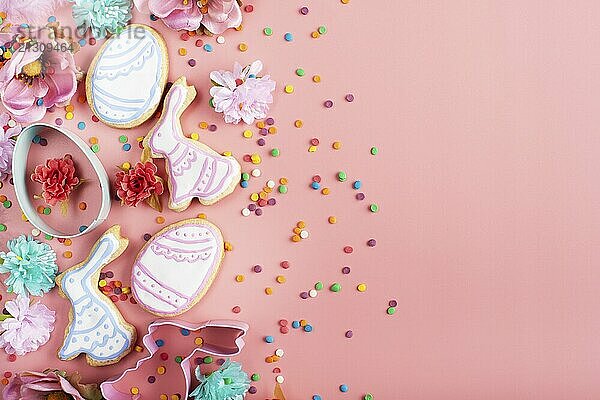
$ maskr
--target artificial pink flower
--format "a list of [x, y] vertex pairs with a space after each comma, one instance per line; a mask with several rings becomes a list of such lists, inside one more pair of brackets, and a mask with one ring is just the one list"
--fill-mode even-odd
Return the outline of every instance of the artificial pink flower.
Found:
[[5, 308], [12, 317], [6, 319], [0, 323], [0, 331], [4, 331], [0, 336], [0, 348], [4, 348], [7, 354], [14, 354], [21, 356], [27, 353], [35, 351], [49, 340], [50, 334], [54, 329], [55, 316], [55, 312], [49, 309], [44, 305], [40, 303], [30, 304], [29, 298], [23, 295], [19, 295], [15, 300], [5, 302]]
[[47, 370], [42, 373], [38, 372], [22, 372], [15, 375], [4, 389], [2, 393], [4, 400], [76, 400], [101, 399], [102, 397], [96, 384], [83, 385], [79, 384], [79, 375], [75, 374], [71, 377], [64, 376], [64, 372], [53, 370]]
[[[20, 43], [26, 36], [21, 28], [21, 32], [3, 33], [0, 38], [6, 48], [13, 48], [12, 55], [9, 59], [0, 58], [0, 97], [2, 104], [17, 122], [28, 123], [39, 121], [44, 117], [47, 109], [56, 106], [63, 106], [69, 103], [77, 88], [76, 67], [73, 54], [66, 49], [72, 48], [72, 44], [57, 36], [55, 29], [42, 29], [35, 32], [37, 37], [26, 45]], [[16, 42], [18, 49], [14, 48]]]
[[242, 69], [241, 65], [236, 62], [233, 71], [214, 71], [210, 73], [210, 79], [215, 85], [210, 90], [215, 111], [222, 112], [226, 123], [238, 123], [241, 119], [247, 124], [252, 124], [254, 120], [266, 117], [269, 107], [273, 100], [272, 93], [277, 85], [268, 75], [261, 77], [257, 76], [263, 66], [261, 61], [256, 61]]
[[12, 170], [12, 161], [15, 143], [15, 138], [21, 131], [21, 125], [12, 120], [11, 119], [9, 113], [4, 112], [0, 114], [0, 180], [4, 179], [10, 175]]
[[209, 31], [214, 34], [219, 34], [230, 28], [236, 28], [242, 24], [242, 14], [240, 6], [236, 0], [134, 0], [134, 4], [140, 12], [152, 14], [161, 19], [170, 29], [179, 30], [195, 31], [202, 25]]
[[42, 183], [42, 196], [47, 204], [56, 205], [56, 203], [66, 201], [73, 190], [80, 183], [80, 179], [76, 176], [76, 172], [73, 160], [71, 154], [66, 154], [63, 158], [51, 159], [47, 160], [45, 164], [36, 166], [34, 172], [31, 176], [31, 180], [35, 182]]
[[115, 185], [117, 188], [117, 195], [121, 200], [121, 204], [136, 207], [142, 201], [147, 200], [155, 195], [158, 196], [164, 192], [164, 186], [161, 179], [156, 175], [157, 171], [156, 165], [151, 162], [142, 163], [138, 162], [135, 166], [127, 171], [119, 171], [116, 175]]
[[0, 10], [6, 13], [10, 22], [18, 24], [24, 23], [35, 24], [40, 24], [45, 22], [50, 15], [54, 15], [55, 10], [65, 1], [61, 0], [0, 0]]

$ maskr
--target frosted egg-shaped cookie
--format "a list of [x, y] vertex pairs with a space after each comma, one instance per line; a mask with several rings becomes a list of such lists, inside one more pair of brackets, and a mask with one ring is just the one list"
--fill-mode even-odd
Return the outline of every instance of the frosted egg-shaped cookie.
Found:
[[160, 103], [163, 91], [166, 84], [168, 72], [168, 54], [164, 40], [156, 30], [144, 25], [135, 24], [125, 27], [121, 33], [113, 36], [105, 42], [92, 61], [86, 79], [86, 94], [89, 105], [93, 113], [104, 123], [115, 128], [131, 128], [141, 124], [153, 115]]
[[183, 313], [196, 304], [205, 294], [214, 280], [224, 255], [224, 244], [221, 232], [215, 225], [203, 219], [187, 219], [164, 228], [149, 240], [138, 254], [132, 269], [132, 292], [140, 306], [152, 314], [165, 317], [175, 316]]

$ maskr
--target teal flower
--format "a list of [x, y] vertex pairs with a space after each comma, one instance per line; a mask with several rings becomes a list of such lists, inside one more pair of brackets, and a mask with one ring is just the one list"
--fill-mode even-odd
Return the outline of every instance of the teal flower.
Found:
[[83, 33], [90, 27], [92, 34], [95, 38], [104, 38], [109, 34], [119, 33], [132, 17], [131, 11], [132, 7], [131, 0], [70, 0], [74, 3], [72, 9], [72, 14], [79, 31]]
[[8, 287], [8, 291], [19, 294], [28, 295], [27, 292], [32, 295], [40, 296], [47, 292], [55, 286], [55, 277], [58, 271], [58, 267], [56, 263], [56, 255], [53, 249], [47, 244], [36, 241], [31, 237], [27, 237], [22, 235], [17, 238], [7, 241], [8, 253], [0, 252], [0, 273], [9, 273], [10, 275], [4, 282]]
[[199, 386], [189, 395], [196, 400], [239, 400], [243, 399], [250, 386], [250, 381], [247, 374], [243, 371], [241, 365], [238, 363], [228, 360], [218, 369], [205, 377], [200, 371], [200, 367], [196, 367], [196, 376], [199, 381]]

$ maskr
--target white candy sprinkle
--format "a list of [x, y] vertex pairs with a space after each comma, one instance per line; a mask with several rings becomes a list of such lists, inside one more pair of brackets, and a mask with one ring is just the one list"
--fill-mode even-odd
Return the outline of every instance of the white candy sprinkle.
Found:
[[222, 36], [217, 36], [216, 41], [216, 42], [220, 44], [224, 44], [225, 42], [225, 38]]
[[40, 235], [41, 233], [41, 231], [39, 229], [35, 228], [33, 230], [32, 228], [31, 234], [32, 232], [32, 236], [36, 237]]
[[299, 236], [303, 239], [305, 239], [309, 237], [309, 232], [305, 230], [303, 230], [301, 231]]
[[284, 378], [282, 375], [278, 375], [276, 378], [277, 383], [281, 383], [280, 384], [284, 382], [285, 379]]
[[284, 350], [279, 348], [277, 350], [276, 348], [275, 355], [281, 358], [284, 354]]
[[268, 180], [266, 184], [267, 186], [267, 187], [271, 188], [271, 189], [275, 187], [276, 184], [275, 183], [273, 180], [269, 180], [269, 182]]
[[243, 208], [241, 211], [242, 215], [246, 217], [250, 215], [251, 213], [249, 209], [247, 208]]
[[308, 292], [309, 296], [309, 297], [313, 298], [317, 297], [317, 292], [318, 294], [317, 290], [313, 289], [312, 289]]
[[256, 168], [251, 171], [251, 175], [254, 177], [260, 177], [261, 175], [261, 170], [257, 168]]
[[15, 121], [11, 119], [10, 119], [7, 124], [10, 128], [11, 126], [11, 128], [16, 126], [16, 121]]

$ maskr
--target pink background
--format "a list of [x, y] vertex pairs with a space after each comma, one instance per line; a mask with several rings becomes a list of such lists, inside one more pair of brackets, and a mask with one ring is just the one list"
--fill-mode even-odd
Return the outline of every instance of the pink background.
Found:
[[[216, 50], [209, 54], [167, 31], [160, 21], [152, 23], [168, 38], [171, 60], [170, 81], [184, 73], [200, 94], [184, 117], [185, 132], [199, 131], [201, 140], [220, 151], [232, 150], [237, 157], [256, 151], [263, 156], [262, 176], [213, 207], [192, 206], [186, 213], [163, 212], [168, 224], [204, 211], [234, 246], [207, 296], [183, 317], [190, 321], [236, 317], [250, 323], [251, 330], [240, 360], [249, 372], [261, 373], [256, 400], [269, 397], [274, 385], [273, 366], [281, 367], [288, 399], [308, 399], [317, 392], [325, 399], [359, 399], [368, 391], [378, 399], [589, 399], [600, 397], [598, 333], [600, 329], [598, 255], [593, 251], [600, 243], [600, 190], [594, 179], [599, 168], [598, 109], [600, 34], [600, 3], [589, 1], [451, 1], [352, 1], [345, 6], [337, 0], [285, 2], [271, 0], [254, 2], [255, 12], [245, 15], [243, 32], [228, 31], [224, 46], [209, 40]], [[235, 60], [246, 63], [259, 59], [278, 84], [272, 114], [280, 131], [260, 149], [253, 140], [240, 136], [245, 126], [226, 125], [208, 106], [209, 70], [230, 68]], [[61, 313], [51, 342], [38, 351], [1, 368], [14, 370], [56, 367], [81, 371], [86, 381], [105, 379], [134, 364], [136, 353], [113, 367], [91, 368], [80, 359], [69, 363], [49, 362], [61, 342], [66, 313]], [[158, 231], [155, 212], [146, 207], [127, 209], [115, 204], [105, 228], [118, 221], [132, 244], [109, 268], [125, 283], [144, 233]], [[139, 150], [119, 151], [118, 131], [92, 122], [86, 105], [76, 104], [75, 119], [64, 124], [86, 139], [97, 135], [102, 150], [98, 154], [112, 176], [116, 164], [137, 159]], [[289, 194], [276, 196], [279, 203], [258, 217], [243, 218], [240, 213], [252, 191], [260, 190], [266, 179], [289, 178]], [[100, 229], [74, 242], [72, 261], [61, 258], [65, 247], [52, 240], [62, 270], [87, 256], [87, 250], [101, 233]], [[142, 333], [152, 317], [133, 304], [118, 302], [120, 310]], [[0, 214], [9, 229], [2, 240], [30, 230], [14, 207]], [[324, 289], [316, 299], [303, 300], [297, 295], [318, 281], [342, 283], [343, 290], [336, 294]], [[307, 319], [315, 328], [311, 334], [294, 330], [288, 335], [278, 334], [278, 319]], [[311, 237], [297, 244], [288, 239], [297, 220], [306, 220]], [[312, 174], [320, 174], [333, 193], [326, 197], [308, 187]], [[54, 291], [41, 300], [50, 307], [66, 312], [68, 305]], [[75, 57], [84, 69], [98, 47], [87, 47]], [[350, 184], [360, 178], [367, 200], [358, 203]], [[276, 365], [263, 362], [278, 347], [287, 353]], [[148, 123], [127, 133], [132, 144], [152, 126]], [[196, 128], [199, 120], [219, 125], [215, 134]], [[394, 297], [399, 303], [397, 314], [386, 316], [387, 302]], [[324, 23], [329, 33], [312, 40], [309, 33]], [[306, 152], [312, 136], [322, 141], [316, 154]], [[348, 183], [338, 183], [334, 177], [339, 170], [348, 172]], [[372, 215], [366, 208], [370, 201], [377, 202], [382, 211]], [[279, 159], [267, 155], [274, 146], [282, 150]], [[283, 93], [284, 84], [294, 84], [294, 95]], [[249, 271], [255, 263], [264, 266], [261, 275]], [[285, 271], [277, 265], [286, 258], [293, 266]], [[307, 17], [297, 13], [302, 4], [311, 8]], [[330, 148], [335, 139], [344, 143], [340, 152]], [[369, 286], [364, 294], [354, 290], [361, 281]], [[267, 24], [275, 31], [270, 38], [261, 33]], [[83, 133], [75, 128], [78, 120], [89, 124]], [[273, 346], [262, 342], [265, 335], [276, 336]], [[16, 202], [8, 184], [0, 191]], [[351, 256], [341, 252], [346, 244], [356, 248]], [[342, 99], [350, 91], [357, 99], [351, 104]], [[273, 280], [280, 273], [288, 280], [281, 286]], [[291, 44], [283, 40], [284, 32], [295, 33]], [[364, 245], [370, 237], [378, 240], [375, 249]], [[326, 98], [335, 101], [332, 110], [322, 107]], [[186, 58], [176, 54], [179, 46], [189, 49]], [[352, 266], [351, 275], [341, 275], [342, 265]], [[292, 127], [298, 117], [305, 122], [302, 130]], [[235, 274], [246, 274], [245, 283], [235, 283]], [[236, 45], [247, 42], [249, 50], [241, 54]], [[343, 395], [337, 387], [344, 382], [351, 390]], [[379, 146], [379, 156], [369, 155], [370, 146]], [[338, 217], [337, 225], [327, 224], [329, 214]], [[304, 67], [307, 76], [297, 77], [293, 71]], [[320, 85], [310, 81], [313, 74], [322, 75]], [[191, 56], [199, 62], [195, 68], [186, 65]], [[266, 285], [274, 288], [273, 296], [264, 295]], [[355, 331], [352, 339], [343, 338], [347, 329]], [[230, 311], [237, 304], [243, 309], [239, 315]], [[62, 110], [47, 118], [64, 117]]]

